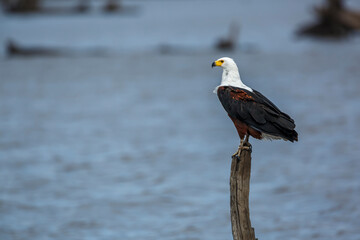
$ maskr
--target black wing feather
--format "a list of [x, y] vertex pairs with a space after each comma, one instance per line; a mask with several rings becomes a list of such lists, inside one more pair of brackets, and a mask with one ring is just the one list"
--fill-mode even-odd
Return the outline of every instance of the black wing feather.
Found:
[[240, 88], [228, 86], [223, 86], [218, 88], [218, 97], [224, 108], [231, 117], [233, 117], [262, 132], [287, 139], [291, 141], [297, 140], [297, 132], [294, 130], [295, 126], [294, 120], [290, 116], [283, 112], [274, 104], [259, 92], [253, 89], [253, 92]]

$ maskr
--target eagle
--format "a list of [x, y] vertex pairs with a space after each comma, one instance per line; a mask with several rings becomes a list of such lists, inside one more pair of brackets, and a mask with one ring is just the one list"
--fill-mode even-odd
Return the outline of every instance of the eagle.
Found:
[[267, 139], [271, 140], [276, 139], [281, 139], [293, 142], [298, 140], [298, 134], [295, 130], [295, 122], [289, 115], [283, 112], [273, 103], [267, 98], [259, 92], [247, 86], [241, 81], [239, 72], [236, 64], [232, 58], [224, 57], [213, 62], [211, 67], [222, 67], [223, 69], [221, 84], [215, 88], [214, 92], [218, 95], [219, 100], [233, 122], [240, 138], [240, 144], [237, 151], [233, 156], [238, 156], [239, 158], [242, 149], [249, 149], [249, 146], [245, 146], [251, 136], [257, 139]]

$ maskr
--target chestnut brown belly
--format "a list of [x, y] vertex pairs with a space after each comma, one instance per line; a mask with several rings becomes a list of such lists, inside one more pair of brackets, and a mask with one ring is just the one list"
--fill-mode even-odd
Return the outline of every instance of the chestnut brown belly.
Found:
[[261, 132], [260, 132], [256, 130], [244, 123], [238, 120], [237, 119], [230, 116], [229, 116], [230, 118], [233, 122], [237, 130], [238, 134], [241, 139], [244, 139], [245, 135], [249, 134], [251, 136], [257, 139], [262, 139]]

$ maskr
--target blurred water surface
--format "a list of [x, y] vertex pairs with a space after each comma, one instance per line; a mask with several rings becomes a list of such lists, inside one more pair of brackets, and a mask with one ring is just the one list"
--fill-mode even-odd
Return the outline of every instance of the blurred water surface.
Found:
[[[0, 39], [3, 45], [8, 38], [13, 38], [24, 44], [75, 49], [85, 49], [89, 47], [107, 47], [112, 53], [104, 56], [76, 56], [21, 58], [0, 58], [0, 239], [193, 239], [231, 239], [228, 178], [230, 171], [230, 156], [237, 149], [238, 139], [235, 129], [212, 91], [219, 83], [222, 71], [210, 68], [212, 60], [227, 55], [234, 58], [238, 63], [243, 82], [260, 91], [296, 120], [299, 137], [299, 143], [251, 141], [253, 145], [252, 177], [250, 199], [251, 219], [259, 239], [359, 239], [360, 153], [359, 127], [360, 55], [359, 40], [357, 36], [343, 42], [303, 40], [295, 39], [293, 33], [299, 24], [311, 18], [309, 11], [312, 1], [279, 1], [270, 3], [264, 0], [259, 2], [247, 1], [183, 1], [123, 2], [139, 6], [139, 14], [134, 16], [107, 16], [96, 13], [82, 16], [41, 16], [15, 17], [4, 15], [0, 17]], [[253, 45], [257, 51], [238, 50], [232, 53], [224, 53], [211, 49], [217, 38], [226, 34], [231, 21], [238, 21], [242, 26], [239, 46]], [[164, 44], [179, 49], [174, 53], [163, 54], [158, 48]]]

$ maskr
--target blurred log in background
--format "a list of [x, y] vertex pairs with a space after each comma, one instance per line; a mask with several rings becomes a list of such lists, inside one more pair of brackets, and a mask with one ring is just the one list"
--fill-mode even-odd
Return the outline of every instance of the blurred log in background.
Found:
[[9, 13], [24, 13], [35, 12], [39, 11], [39, 0], [1, 0], [1, 3], [4, 10]]
[[[58, 13], [56, 14], [77, 13], [81, 13], [88, 12], [91, 7], [91, 0], [79, 0], [73, 1], [74, 5], [70, 8], [58, 7], [44, 7], [43, 5], [45, 1], [43, 0], [0, 0], [0, 2], [4, 11], [9, 14], [15, 14], [38, 13], [44, 13], [51, 14]], [[124, 8], [121, 0], [108, 0], [103, 2], [102, 7], [102, 11], [107, 13], [122, 12], [127, 12], [130, 10], [135, 10], [132, 8]]]
[[360, 30], [360, 11], [356, 11], [346, 8], [343, 0], [327, 0], [323, 6], [314, 7], [314, 12], [317, 20], [310, 24], [306, 25], [302, 27], [298, 30], [297, 34], [301, 36], [309, 36], [323, 38], [340, 38], [348, 36], [350, 34]]

